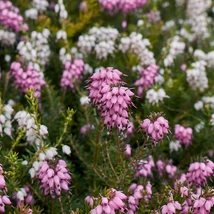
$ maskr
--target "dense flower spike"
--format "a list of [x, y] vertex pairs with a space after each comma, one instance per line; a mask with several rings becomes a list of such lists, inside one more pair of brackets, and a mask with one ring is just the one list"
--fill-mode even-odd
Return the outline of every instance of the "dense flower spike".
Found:
[[23, 68], [20, 62], [13, 62], [11, 65], [10, 70], [11, 68], [11, 75], [13, 76], [15, 85], [21, 89], [25, 94], [28, 89], [34, 89], [35, 91], [34, 96], [38, 98], [42, 97], [41, 96], [41, 88], [44, 84], [45, 86], [45, 81], [43, 79], [42, 73], [37, 72], [34, 67], [30, 64], [28, 65], [26, 69]]
[[154, 121], [149, 120], [151, 119], [145, 119], [141, 124], [141, 128], [147, 133], [149, 137], [152, 137], [152, 140], [154, 143], [164, 139], [164, 135], [168, 135], [169, 131], [169, 126], [168, 122], [164, 117], [160, 116]]
[[[123, 193], [112, 188], [111, 188], [107, 196], [103, 197], [102, 195], [100, 202], [95, 208], [90, 211], [91, 214], [107, 214], [114, 213], [117, 211], [125, 212], [126, 204], [124, 203], [127, 199], [127, 196]], [[92, 207], [93, 205], [92, 198], [90, 196], [86, 198], [86, 202], [88, 202]]]
[[149, 88], [154, 84], [155, 77], [158, 75], [157, 71], [159, 68], [159, 67], [155, 65], [151, 65], [149, 66], [144, 70], [143, 70], [140, 72], [141, 78], [134, 83], [134, 85], [138, 87], [138, 96], [141, 96], [144, 90], [144, 89]]
[[117, 86], [118, 84], [122, 85], [122, 81], [120, 77], [122, 74], [121, 72], [115, 69], [111, 68], [101, 69], [99, 72], [94, 73], [88, 81], [90, 83], [88, 87], [90, 91], [89, 98], [91, 98], [92, 102], [98, 105], [98, 110], [101, 110], [101, 115], [104, 119], [104, 123], [110, 130], [115, 126], [121, 131], [128, 128], [129, 121], [128, 118], [128, 106], [133, 105], [131, 98], [134, 94], [129, 88], [122, 86]]
[[28, 30], [28, 25], [25, 23], [24, 22], [23, 18], [19, 13], [19, 9], [12, 4], [11, 1], [0, 1], [0, 24], [4, 25], [4, 26], [9, 28], [17, 32], [21, 31], [22, 30]]
[[206, 184], [207, 182], [207, 178], [209, 178], [213, 175], [214, 171], [214, 163], [210, 160], [208, 159], [204, 162], [196, 162], [191, 164], [186, 175], [186, 178], [189, 184], [193, 184], [197, 186], [202, 186]]
[[71, 178], [69, 171], [68, 171], [66, 162], [62, 160], [58, 160], [56, 165], [54, 164], [55, 160], [51, 161], [47, 162], [48, 161], [43, 161], [40, 169], [38, 173], [38, 179], [40, 180], [41, 184], [41, 188], [43, 189], [44, 195], [50, 195], [52, 198], [53, 199], [56, 197], [61, 195], [61, 192], [62, 190], [69, 191], [69, 185]]
[[119, 11], [120, 9], [123, 13], [127, 13], [131, 11], [132, 10], [134, 10], [143, 6], [146, 4], [147, 4], [147, 0], [98, 0], [100, 4], [101, 4], [104, 9], [109, 10], [107, 11], [111, 14]]
[[198, 198], [200, 199], [195, 200], [193, 207], [193, 214], [200, 214], [205, 213], [203, 214], [210, 213], [211, 209], [214, 205], [214, 196], [213, 196], [207, 199], [203, 197]]
[[83, 60], [79, 59], [75, 59], [73, 62], [67, 61], [65, 64], [64, 70], [63, 73], [61, 80], [61, 87], [64, 88], [68, 87], [72, 89], [76, 88], [75, 87], [75, 83], [77, 82], [78, 84], [82, 78], [82, 76], [84, 69], [84, 64]]
[[192, 140], [193, 136], [193, 132], [192, 128], [186, 128], [178, 124], [175, 125], [175, 129], [174, 133], [175, 137], [180, 143], [180, 144], [184, 144], [185, 147], [188, 147], [190, 144]]

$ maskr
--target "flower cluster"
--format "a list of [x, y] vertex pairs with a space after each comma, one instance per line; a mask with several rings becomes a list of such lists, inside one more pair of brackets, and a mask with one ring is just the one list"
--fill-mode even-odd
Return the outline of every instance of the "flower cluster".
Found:
[[135, 82], [134, 85], [138, 87], [138, 96], [141, 96], [144, 90], [144, 89], [149, 88], [154, 84], [155, 77], [158, 75], [157, 71], [159, 68], [158, 66], [154, 65], [149, 65], [148, 67], [140, 72], [140, 77], [141, 75], [140, 79]]
[[73, 62], [69, 61], [68, 60], [65, 64], [65, 66], [61, 80], [61, 87], [64, 88], [68, 87], [72, 89], [76, 88], [75, 87], [75, 83], [77, 82], [77, 84], [81, 80], [84, 69], [84, 64], [83, 60], [79, 59], [74, 59]]
[[0, 135], [4, 135], [2, 134], [4, 133], [9, 136], [11, 137], [12, 135], [12, 114], [14, 111], [11, 105], [9, 104], [1, 106], [1, 102], [0, 104]]
[[31, 144], [35, 143], [38, 147], [42, 142], [42, 137], [44, 137], [49, 134], [48, 133], [47, 127], [41, 124], [39, 128], [36, 124], [34, 117], [34, 115], [32, 115], [25, 111], [18, 111], [13, 119], [17, 120], [19, 129], [23, 129], [26, 133], [25, 132], [26, 137], [26, 141]]
[[202, 61], [199, 61], [192, 63], [192, 69], [189, 69], [186, 71], [187, 75], [187, 80], [190, 86], [193, 90], [197, 90], [204, 91], [207, 87], [208, 89], [208, 79], [206, 75], [206, 62], [201, 60]]
[[152, 185], [148, 181], [146, 185], [138, 185], [135, 183], [131, 184], [129, 188], [129, 191], [132, 192], [132, 195], [128, 196], [128, 213], [130, 214], [134, 214], [137, 210], [140, 204], [140, 201], [141, 199], [147, 202], [151, 199], [152, 195]]
[[104, 9], [108, 10], [109, 13], [112, 14], [121, 10], [123, 13], [127, 13], [131, 11], [141, 7], [147, 4], [147, 0], [113, 0], [115, 1], [109, 0], [98, 0], [100, 4], [101, 4]]
[[175, 174], [177, 170], [177, 167], [172, 164], [172, 160], [169, 160], [168, 163], [161, 161], [163, 160], [158, 160], [156, 164], [158, 173], [161, 176], [163, 176], [164, 172], [165, 174], [166, 172], [169, 177], [170, 178], [174, 177]]
[[13, 45], [16, 41], [16, 34], [12, 32], [4, 30], [0, 30], [0, 42], [5, 45]]
[[91, 98], [93, 103], [98, 104], [98, 110], [102, 111], [100, 116], [104, 118], [104, 123], [110, 130], [114, 127], [116, 127], [121, 131], [128, 128], [129, 121], [128, 118], [128, 105], [134, 105], [131, 100], [131, 97], [134, 96], [134, 93], [130, 91], [130, 89], [121, 85], [122, 81], [120, 77], [122, 74], [121, 72], [113, 68], [107, 68], [101, 70], [98, 72], [93, 74], [90, 78], [88, 82], [90, 83], [88, 87], [90, 91], [89, 98]]
[[[10, 205], [12, 204], [8, 196], [6, 195], [0, 195], [0, 213], [5, 213], [5, 205]], [[0, 190], [4, 192], [4, 193], [7, 192], [5, 179], [4, 175], [4, 171], [2, 166], [0, 163]]]
[[120, 43], [118, 47], [118, 49], [122, 51], [123, 53], [131, 51], [129, 52], [133, 53], [139, 60], [139, 64], [142, 66], [146, 66], [151, 65], [156, 63], [156, 61], [154, 57], [154, 53], [150, 51], [147, 47], [151, 46], [151, 45], [148, 39], [143, 39], [143, 35], [135, 32], [132, 32], [129, 37], [123, 37], [120, 39]]
[[172, 42], [170, 43], [170, 47], [169, 52], [167, 56], [164, 60], [164, 65], [167, 67], [172, 65], [177, 55], [184, 53], [184, 50], [186, 46], [185, 43], [180, 41], [181, 40], [179, 36], [176, 36], [172, 38]]
[[115, 40], [118, 38], [119, 34], [118, 30], [114, 28], [107, 28], [103, 27], [97, 28], [98, 27], [94, 27], [89, 30], [89, 34], [88, 35], [80, 36], [78, 40], [77, 46], [79, 47], [81, 54], [82, 52], [85, 56], [93, 51], [94, 51], [98, 59], [106, 59], [108, 56], [113, 54], [115, 50]]
[[158, 102], [162, 102], [164, 98], [168, 98], [168, 96], [166, 94], [164, 89], [163, 88], [159, 88], [161, 89], [157, 89], [159, 90], [157, 91], [153, 89], [151, 89], [146, 92], [146, 98], [148, 101], [150, 103], [154, 105], [160, 103]]
[[[119, 211], [124, 212], [125, 210], [126, 205], [124, 202], [126, 199], [127, 201], [127, 196], [123, 193], [120, 191], [114, 190], [116, 189], [111, 188], [109, 191], [107, 196], [105, 197], [101, 197], [100, 203], [93, 209], [89, 212], [92, 214], [102, 214], [100, 213], [106, 214], [111, 213], [115, 213], [115, 211]], [[93, 205], [93, 203], [89, 203], [92, 205]], [[87, 199], [86, 201], [88, 201]]]
[[207, 182], [207, 178], [211, 177], [213, 175], [214, 171], [214, 163], [210, 160], [208, 159], [204, 162], [196, 162], [191, 164], [186, 175], [186, 178], [189, 184], [193, 184], [197, 186], [201, 186], [206, 184]]
[[168, 135], [169, 131], [169, 126], [168, 121], [163, 117], [161, 116], [156, 119], [157, 120], [151, 121], [150, 119], [146, 119], [141, 123], [141, 127], [146, 133], [150, 137], [152, 137], [152, 140], [154, 143], [158, 141], [163, 140], [164, 136], [164, 135]]
[[50, 48], [48, 44], [48, 40], [50, 33], [49, 29], [46, 28], [41, 32], [32, 31], [31, 34], [30, 40], [29, 41], [26, 37], [24, 40], [20, 41], [17, 47], [19, 54], [26, 62], [29, 62], [38, 63], [38, 64], [43, 66], [47, 64], [49, 60], [50, 52]]
[[11, 65], [10, 70], [11, 68], [11, 74], [14, 79], [14, 84], [19, 88], [20, 88], [23, 93], [27, 93], [25, 92], [29, 89], [33, 89], [35, 90], [34, 95], [35, 97], [40, 98], [41, 96], [41, 87], [46, 84], [44, 80], [43, 81], [43, 77], [42, 73], [39, 72], [30, 64], [29, 63], [25, 71], [20, 62], [13, 62]]
[[58, 2], [55, 6], [54, 8], [56, 13], [58, 13], [60, 18], [63, 19], [67, 19], [68, 15], [68, 13], [63, 2], [63, 0], [58, 0]]
[[29, 186], [25, 185], [22, 189], [21, 187], [20, 190], [16, 192], [15, 191], [12, 197], [14, 201], [15, 200], [17, 204], [18, 208], [19, 207], [24, 204], [32, 205], [34, 202], [33, 195], [31, 193]]
[[0, 24], [4, 25], [4, 26], [9, 28], [17, 32], [21, 31], [22, 30], [28, 30], [28, 25], [25, 23], [24, 22], [23, 18], [19, 13], [19, 9], [12, 4], [11, 1], [0, 1]]
[[51, 197], [54, 198], [61, 195], [61, 192], [62, 190], [69, 191], [69, 185], [71, 178], [69, 171], [68, 171], [66, 162], [62, 160], [58, 160], [55, 166], [55, 160], [47, 162], [48, 161], [43, 161], [40, 169], [38, 173], [38, 178], [42, 184], [41, 185], [42, 190], [43, 188], [44, 195], [49, 195], [49, 193]]
[[174, 135], [176, 139], [181, 143], [179, 144], [184, 144], [185, 147], [188, 147], [190, 144], [192, 140], [193, 136], [193, 132], [192, 128], [186, 128], [178, 124], [175, 125]]
[[207, 54], [202, 51], [203, 50], [198, 49], [194, 51], [194, 56], [197, 60], [201, 61], [201, 60], [206, 62], [207, 67], [213, 67], [214, 65], [214, 51], [211, 51], [207, 53]]
[[172, 214], [176, 213], [176, 210], [180, 210], [182, 209], [181, 205], [178, 201], [174, 201], [172, 202], [168, 202], [167, 205], [162, 206], [162, 209], [161, 213], [164, 214]]
[[193, 207], [193, 214], [208, 213], [210, 213], [211, 209], [214, 205], [214, 196], [212, 197], [211, 197], [207, 199], [203, 197], [201, 197], [196, 200], [195, 201]]

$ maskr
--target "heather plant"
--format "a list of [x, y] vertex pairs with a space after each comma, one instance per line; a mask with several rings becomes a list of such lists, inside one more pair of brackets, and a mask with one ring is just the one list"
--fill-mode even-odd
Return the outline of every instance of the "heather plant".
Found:
[[144, 213], [165, 214], [170, 213], [197, 214], [214, 212], [214, 190], [213, 186], [214, 168], [214, 147], [213, 143], [214, 133], [214, 35], [213, 31], [214, 11], [214, 3], [210, 0], [80, 0], [0, 0], [0, 213], [17, 214], [45, 213], [78, 214], [139, 214]]

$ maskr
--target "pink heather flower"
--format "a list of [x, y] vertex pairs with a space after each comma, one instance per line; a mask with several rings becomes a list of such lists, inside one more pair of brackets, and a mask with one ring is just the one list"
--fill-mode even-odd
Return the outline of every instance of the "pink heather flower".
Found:
[[150, 156], [146, 159], [138, 161], [136, 167], [135, 165], [136, 174], [135, 172], [135, 177], [141, 177], [141, 176], [145, 177], [152, 176], [152, 168], [156, 167], [155, 166], [154, 161], [152, 156]]
[[29, 64], [26, 69], [23, 68], [20, 62], [13, 62], [10, 68], [12, 77], [14, 78], [14, 82], [17, 87], [19, 87], [22, 91], [22, 92], [26, 93], [26, 90], [29, 89], [34, 89], [35, 91], [34, 96], [38, 98], [42, 97], [41, 96], [41, 87], [46, 84], [41, 73], [38, 72]]
[[4, 26], [16, 31], [17, 32], [21, 31], [22, 30], [28, 30], [28, 25], [25, 23], [24, 22], [23, 18], [19, 13], [19, 9], [13, 5], [10, 1], [0, 1], [0, 24], [4, 25]]
[[101, 197], [101, 202], [93, 209], [92, 209], [90, 213], [93, 214], [112, 214], [116, 212], [114, 211], [118, 211], [117, 210], [122, 212], [125, 210], [126, 206], [127, 205], [123, 202], [127, 200], [127, 196], [123, 193], [120, 191], [114, 190], [116, 189], [111, 188], [110, 191], [106, 197]]
[[87, 196], [85, 199], [86, 202], [92, 207], [94, 203], [94, 198], [90, 196]]
[[174, 134], [176, 139], [181, 143], [179, 144], [184, 144], [186, 148], [187, 147], [190, 145], [190, 144], [192, 140], [193, 136], [193, 132], [192, 128], [186, 128], [178, 124], [175, 125], [175, 130]]
[[145, 119], [141, 124], [141, 128], [151, 137], [152, 137], [152, 141], [155, 142], [162, 140], [163, 140], [165, 134], [166, 136], [169, 132], [169, 126], [168, 122], [163, 116], [159, 117], [154, 121], [153, 122], [149, 119]]
[[42, 165], [38, 173], [38, 179], [40, 180], [41, 184], [41, 188], [43, 189], [44, 195], [48, 195], [50, 194], [53, 199], [56, 197], [61, 195], [61, 190], [69, 191], [69, 187], [68, 186], [70, 182], [71, 178], [69, 171], [68, 171], [66, 162], [62, 160], [58, 160], [57, 164], [56, 166], [52, 166], [54, 165], [54, 160], [52, 164], [52, 162], [43, 161], [42, 164]]
[[206, 199], [202, 197], [196, 200], [195, 201], [193, 206], [194, 210], [193, 209], [193, 214], [203, 214], [210, 213], [211, 209], [214, 205], [214, 196], [213, 196], [208, 199]]
[[79, 83], [82, 78], [83, 73], [84, 69], [84, 64], [83, 60], [79, 59], [74, 59], [74, 61], [73, 62], [69, 61], [66, 62], [65, 65], [61, 81], [61, 86], [62, 88], [71, 87], [69, 88], [73, 89], [75, 88], [75, 84], [76, 82]]
[[132, 10], [134, 10], [143, 6], [147, 3], [147, 0], [98, 0], [100, 4], [101, 4], [104, 9], [108, 10], [109, 13], [112, 14], [121, 10], [123, 13], [127, 13], [131, 11]]
[[0, 196], [0, 213], [5, 213], [5, 205], [11, 205], [12, 204], [9, 198], [7, 197], [9, 196], [3, 195], [5, 196]]
[[126, 132], [125, 135], [126, 136], [132, 135], [134, 130], [134, 124], [133, 123], [129, 121], [128, 127]]
[[176, 210], [180, 210], [182, 209], [181, 204], [177, 201], [173, 202], [170, 202], [166, 205], [162, 206], [162, 209], [161, 213], [164, 214], [175, 214], [176, 212]]
[[177, 170], [177, 167], [173, 165], [172, 166], [172, 162], [171, 160], [167, 163], [164, 162], [160, 160], [158, 160], [156, 164], [157, 165], [157, 169], [160, 176], [163, 176], [164, 173], [167, 173], [169, 177], [170, 178], [174, 177], [175, 174]]
[[207, 159], [205, 162], [196, 162], [191, 164], [186, 175], [186, 178], [189, 184], [193, 184], [197, 186], [201, 186], [206, 184], [207, 182], [207, 178], [211, 177], [213, 175], [214, 171], [214, 163], [211, 161]]
[[125, 149], [124, 153], [126, 157], [131, 157], [131, 148], [130, 144], [125, 144]]
[[[90, 92], [89, 97], [92, 101], [94, 104], [98, 104], [100, 99], [102, 98], [102, 94], [100, 93], [102, 88], [107, 85], [120, 84], [118, 83], [122, 84], [122, 81], [120, 77], [122, 76], [122, 72], [121, 72], [118, 70], [111, 67], [109, 67], [105, 69], [102, 69], [98, 72], [94, 73], [89, 79], [87, 82], [89, 83], [89, 84], [88, 88]], [[99, 105], [98, 108], [99, 110]]]
[[94, 128], [94, 125], [90, 124], [85, 124], [87, 125], [82, 126], [80, 130], [81, 135], [82, 134], [86, 134], [88, 131], [93, 130], [94, 130], [95, 126]]
[[135, 95], [129, 88], [117, 85], [122, 83], [120, 77], [122, 74], [121, 72], [115, 69], [111, 68], [106, 68], [92, 75], [92, 77], [88, 80], [89, 84], [88, 88], [90, 91], [89, 98], [91, 98], [92, 102], [98, 105], [98, 108], [101, 112], [101, 117], [104, 118], [104, 125], [106, 125], [108, 129], [112, 130], [115, 126], [121, 131], [127, 129], [129, 124], [128, 115], [128, 105], [134, 105], [131, 100], [131, 97]]
[[135, 82], [134, 85], [138, 87], [138, 96], [142, 96], [142, 94], [144, 90], [144, 89], [151, 88], [154, 83], [155, 79], [155, 78], [158, 74], [158, 72], [157, 72], [159, 68], [158, 66], [154, 65], [149, 65], [146, 69], [141, 71], [140, 74], [141, 75], [140, 79]]

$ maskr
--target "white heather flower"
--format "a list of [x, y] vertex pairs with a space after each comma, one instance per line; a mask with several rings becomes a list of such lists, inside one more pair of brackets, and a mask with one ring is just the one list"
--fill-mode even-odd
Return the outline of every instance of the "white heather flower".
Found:
[[24, 195], [22, 191], [18, 191], [16, 197], [17, 195], [17, 197], [20, 201], [24, 201]]
[[40, 125], [40, 129], [39, 132], [41, 136], [43, 136], [48, 135], [48, 131], [46, 126], [42, 125]]
[[84, 96], [80, 98], [80, 101], [81, 105], [85, 105], [89, 104], [90, 100], [91, 99], [87, 96]]
[[22, 165], [25, 165], [23, 166], [28, 165], [28, 161], [27, 160], [23, 160], [25, 161], [22, 161]]
[[36, 174], [36, 172], [34, 168], [31, 168], [29, 171], [29, 173], [32, 179], [33, 178], [34, 178]]
[[37, 171], [38, 171], [41, 165], [40, 162], [36, 161], [33, 163], [33, 166], [36, 172]]
[[202, 60], [206, 61], [207, 56], [206, 55], [202, 50], [198, 49], [194, 51], [194, 58], [195, 56], [197, 60]]
[[207, 87], [208, 89], [208, 79], [206, 75], [206, 70], [205, 65], [206, 67], [206, 62], [201, 60], [202, 61], [198, 61], [194, 63], [192, 63], [192, 65], [193, 69], [189, 69], [186, 71], [187, 75], [187, 80], [190, 86], [193, 90], [197, 90], [204, 91]]
[[45, 152], [46, 156], [47, 159], [52, 160], [54, 156], [55, 156], [59, 153], [57, 153], [57, 149], [53, 147], [48, 148]]
[[33, 0], [33, 5], [37, 10], [42, 12], [46, 11], [49, 5], [48, 1], [46, 0]]
[[46, 155], [42, 152], [39, 154], [39, 160], [42, 161], [46, 159]]
[[26, 9], [25, 14], [26, 18], [29, 18], [35, 20], [38, 18], [38, 10], [36, 8], [32, 8], [27, 10]]
[[169, 145], [170, 151], [170, 152], [177, 151], [181, 148], [181, 143], [180, 145], [179, 141], [171, 141]]
[[5, 45], [9, 46], [14, 44], [16, 41], [16, 34], [12, 32], [4, 30], [1, 30], [0, 28], [0, 42]]
[[64, 153], [68, 155], [72, 154], [71, 153], [71, 150], [69, 146], [65, 145], [63, 145], [62, 149], [63, 153]]
[[145, 22], [141, 19], [137, 21], [137, 26], [139, 27], [143, 25], [144, 23]]
[[203, 102], [201, 101], [199, 101], [194, 104], [194, 108], [198, 111], [203, 109]]
[[204, 127], [205, 126], [204, 121], [200, 121], [200, 123], [199, 123], [194, 127], [195, 131], [199, 133]]
[[10, 62], [11, 60], [11, 55], [7, 55], [9, 54], [5, 55], [5, 58], [4, 58], [6, 62]]
[[149, 103], [154, 104], [158, 104], [161, 100], [162, 102], [164, 98], [168, 98], [168, 97], [165, 92], [164, 89], [160, 88], [162, 89], [160, 89], [157, 91], [156, 91], [153, 89], [148, 90], [146, 94], [146, 99], [147, 99]]
[[60, 39], [66, 40], [67, 38], [67, 33], [65, 31], [61, 30], [59, 30], [56, 35], [57, 40], [61, 40]]

